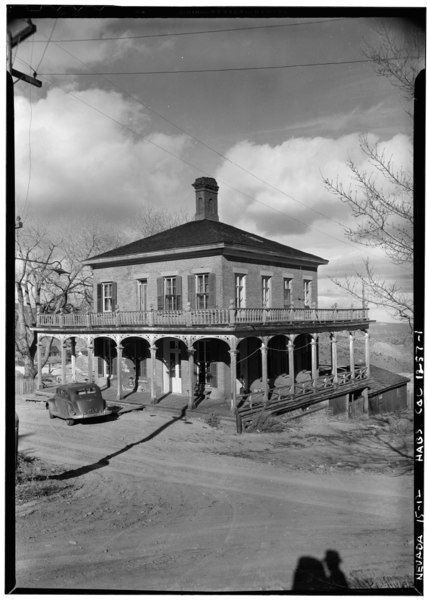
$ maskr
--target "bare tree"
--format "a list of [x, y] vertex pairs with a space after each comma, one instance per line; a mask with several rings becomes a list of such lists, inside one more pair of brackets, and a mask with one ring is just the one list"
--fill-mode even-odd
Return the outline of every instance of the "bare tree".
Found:
[[[103, 219], [98, 215], [85, 211], [85, 220], [78, 215], [69, 215], [42, 221], [33, 214], [27, 214], [23, 227], [16, 230], [15, 311], [15, 344], [17, 357], [24, 363], [24, 376], [34, 378], [37, 374], [37, 340], [32, 330], [36, 325], [38, 315], [45, 313], [71, 312], [90, 310], [93, 304], [93, 285], [91, 269], [82, 264], [85, 259], [107, 251], [118, 246], [129, 242], [132, 238], [150, 235], [163, 229], [177, 225], [185, 220], [185, 216], [149, 208], [131, 220], [124, 218], [122, 223]], [[42, 366], [48, 361], [52, 341], [49, 337], [50, 341], [45, 345]]]
[[[369, 170], [359, 168], [352, 159], [347, 162], [353, 184], [346, 186], [339, 180], [324, 179], [325, 187], [350, 207], [357, 223], [355, 227], [346, 229], [346, 235], [352, 241], [368, 247], [381, 249], [392, 264], [405, 264], [410, 271], [413, 267], [413, 228], [414, 224], [413, 209], [413, 173], [394, 162], [393, 157], [387, 155], [365, 135], [360, 137], [360, 147], [369, 164]], [[371, 59], [377, 73], [385, 77], [404, 94], [407, 100], [414, 98], [415, 80], [419, 72], [424, 66], [424, 51], [425, 45], [423, 31], [417, 29], [409, 35], [397, 35], [385, 26], [379, 28], [376, 46], [364, 45], [365, 55]], [[333, 280], [336, 285], [358, 299], [364, 301], [366, 292], [371, 303], [389, 311], [400, 320], [407, 321], [412, 331], [414, 308], [411, 296], [393, 282], [388, 282], [376, 272], [368, 259], [364, 259], [363, 269], [341, 281]]]

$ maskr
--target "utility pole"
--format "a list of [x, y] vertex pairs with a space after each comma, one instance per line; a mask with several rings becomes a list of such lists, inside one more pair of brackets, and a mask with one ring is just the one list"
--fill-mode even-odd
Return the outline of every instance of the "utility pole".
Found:
[[[15, 205], [15, 155], [14, 132], [14, 87], [13, 77], [15, 77], [37, 87], [42, 87], [42, 82], [33, 77], [14, 69], [12, 65], [12, 52], [13, 48], [25, 39], [36, 32], [36, 26], [32, 23], [30, 19], [10, 19], [7, 24], [7, 129], [7, 205]], [[18, 216], [15, 220], [15, 229], [20, 229], [23, 225], [22, 219]]]

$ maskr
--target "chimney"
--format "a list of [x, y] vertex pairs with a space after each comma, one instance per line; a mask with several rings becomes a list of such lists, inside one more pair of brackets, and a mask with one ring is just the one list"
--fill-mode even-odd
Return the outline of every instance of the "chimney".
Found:
[[219, 188], [215, 179], [208, 177], [202, 177], [195, 180], [196, 181], [192, 184], [196, 192], [196, 209], [195, 220], [200, 220], [207, 219], [215, 221], [219, 221], [218, 212], [218, 190]]

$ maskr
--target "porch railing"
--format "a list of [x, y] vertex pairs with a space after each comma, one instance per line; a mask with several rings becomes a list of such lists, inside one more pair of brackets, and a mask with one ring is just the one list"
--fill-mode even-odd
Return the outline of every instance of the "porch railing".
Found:
[[293, 392], [291, 385], [274, 387], [268, 389], [268, 398], [267, 403], [265, 403], [263, 390], [258, 390], [244, 394], [239, 395], [237, 398], [238, 403], [244, 401], [243, 405], [254, 406], [264, 404], [267, 406], [272, 402], [289, 399], [290, 400], [330, 389], [334, 389], [342, 385], [355, 383], [368, 378], [368, 366], [359, 366], [354, 368], [354, 377], [352, 377], [349, 367], [343, 367], [338, 369], [338, 374], [336, 383], [332, 373], [323, 374], [315, 380], [311, 379], [301, 382], [295, 382]]
[[44, 328], [81, 328], [131, 326], [165, 326], [169, 327], [178, 326], [233, 326], [240, 324], [296, 323], [302, 322], [319, 323], [329, 323], [368, 320], [368, 309], [364, 308], [336, 309], [250, 308], [229, 309], [213, 308], [213, 309], [165, 311], [154, 310], [144, 311], [121, 311], [106, 313], [95, 313], [81, 314], [77, 313], [63, 314], [40, 314], [37, 319], [37, 327]]

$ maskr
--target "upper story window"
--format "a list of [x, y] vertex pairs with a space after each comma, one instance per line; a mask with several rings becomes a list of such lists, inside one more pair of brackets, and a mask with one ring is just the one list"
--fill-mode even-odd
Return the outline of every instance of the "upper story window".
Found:
[[265, 308], [269, 308], [271, 305], [271, 277], [269, 276], [263, 276], [261, 277], [262, 299], [262, 307]]
[[182, 277], [178, 276], [165, 276], [167, 277], [162, 277], [157, 280], [158, 300], [158, 310], [180, 310], [182, 307]]
[[292, 306], [293, 302], [292, 293], [293, 292], [292, 287], [292, 278], [284, 278], [284, 307]]
[[244, 308], [246, 305], [246, 275], [242, 274], [235, 274], [235, 308]]
[[304, 279], [304, 306], [310, 308], [312, 304], [312, 281], [310, 280]]
[[197, 309], [203, 309], [208, 308], [209, 288], [209, 274], [196, 274], [195, 277], [196, 306]]
[[138, 280], [138, 310], [142, 311], [146, 311], [148, 310], [147, 301], [147, 279], [142, 279]]
[[102, 300], [103, 312], [112, 312], [113, 308], [113, 289], [112, 282], [107, 283], [102, 283]]
[[112, 312], [117, 309], [117, 286], [116, 282], [109, 282], [97, 283], [97, 312], [105, 312], [107, 313]]

